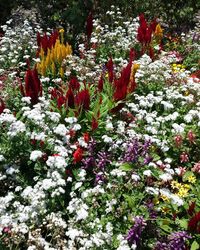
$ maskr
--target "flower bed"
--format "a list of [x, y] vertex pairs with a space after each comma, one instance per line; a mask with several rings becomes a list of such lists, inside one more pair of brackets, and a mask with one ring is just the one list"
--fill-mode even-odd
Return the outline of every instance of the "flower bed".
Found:
[[188, 51], [199, 53], [199, 39], [191, 46], [190, 41], [193, 34], [173, 43], [164, 33], [160, 24], [155, 20], [148, 22], [143, 15], [124, 21], [119, 9], [113, 9], [106, 14], [112, 21], [112, 26], [101, 23], [100, 20], [88, 18], [87, 34], [81, 38], [84, 42], [77, 44], [78, 50], [76, 54], [65, 39], [64, 29], [44, 32], [39, 26], [33, 28], [25, 21], [23, 28], [9, 28], [9, 22], [3, 27], [5, 32], [0, 41], [0, 85], [1, 89], [0, 108], [0, 245], [2, 249], [118, 249], [161, 249], [172, 250], [199, 249], [200, 217], [199, 189], [200, 159], [200, 106], [199, 63], [187, 53], [183, 54], [183, 47], [187, 45]]

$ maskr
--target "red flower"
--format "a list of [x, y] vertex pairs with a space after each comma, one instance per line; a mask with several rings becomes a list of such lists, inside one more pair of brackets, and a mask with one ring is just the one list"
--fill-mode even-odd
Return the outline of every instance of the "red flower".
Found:
[[110, 58], [106, 65], [108, 72], [109, 82], [112, 83], [113, 82], [114, 74], [113, 70], [114, 70], [112, 58], [110, 56]]
[[193, 132], [194, 131], [190, 130], [187, 135], [188, 139], [190, 142], [190, 143], [194, 143], [196, 136]]
[[86, 132], [83, 134], [84, 140], [87, 144], [88, 143], [90, 139], [90, 136], [88, 132]]
[[181, 135], [176, 135], [174, 139], [175, 141], [176, 147], [180, 147], [182, 145], [183, 141], [183, 139]]
[[83, 157], [83, 151], [79, 146], [73, 154], [73, 158], [74, 160], [73, 161], [75, 164], [81, 161]]
[[98, 123], [97, 118], [96, 120], [93, 116], [92, 121], [92, 131], [96, 130], [98, 127]]
[[190, 216], [192, 216], [193, 215], [196, 203], [195, 202], [191, 202], [191, 205], [190, 203], [189, 207], [187, 211]]
[[98, 88], [99, 92], [102, 92], [103, 88], [104, 80], [103, 81], [103, 77], [101, 74], [101, 76], [98, 83]]
[[79, 90], [80, 86], [80, 82], [79, 84], [77, 77], [73, 76], [72, 76], [69, 82], [69, 88], [71, 88], [73, 90]]
[[196, 233], [200, 233], [200, 222], [199, 224], [200, 220], [200, 212], [197, 213], [189, 220], [188, 225], [188, 230], [189, 230]]
[[87, 19], [86, 27], [86, 31], [88, 39], [90, 39], [92, 33], [93, 27], [93, 15], [92, 11], [91, 11], [88, 16]]
[[2, 113], [5, 108], [5, 105], [2, 99], [0, 97], [0, 115]]
[[180, 161], [181, 163], [185, 163], [189, 161], [189, 158], [187, 153], [185, 152], [183, 152], [180, 156]]
[[81, 106], [82, 106], [84, 110], [89, 110], [90, 104], [90, 97], [89, 90], [87, 89], [85, 89], [81, 91], [76, 95], [75, 99], [76, 105], [80, 107]]
[[37, 70], [36, 69], [30, 70], [32, 69], [28, 69], [25, 76], [25, 92], [22, 86], [21, 87], [21, 91], [23, 95], [24, 93], [26, 97], [27, 96], [31, 97], [31, 102], [33, 105], [37, 103], [38, 101], [39, 96], [42, 96], [42, 86], [38, 76]]
[[66, 98], [68, 103], [68, 107], [73, 108], [74, 108], [74, 96], [73, 92], [71, 88], [69, 88], [66, 94]]

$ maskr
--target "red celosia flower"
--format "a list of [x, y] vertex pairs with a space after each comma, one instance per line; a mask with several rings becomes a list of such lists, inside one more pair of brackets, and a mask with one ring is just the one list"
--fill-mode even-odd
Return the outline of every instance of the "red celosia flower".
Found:
[[69, 88], [71, 88], [73, 90], [79, 90], [80, 86], [80, 82], [79, 84], [77, 77], [73, 76], [72, 76], [69, 82]]
[[200, 233], [200, 212], [197, 213], [189, 220], [188, 225], [188, 230], [189, 230], [195, 233]]
[[87, 19], [86, 27], [86, 31], [88, 39], [90, 39], [92, 33], [93, 27], [93, 15], [92, 11], [91, 11], [88, 16]]
[[31, 97], [31, 102], [33, 105], [37, 103], [38, 101], [39, 96], [42, 96], [42, 86], [38, 76], [37, 70], [36, 69], [30, 70], [32, 69], [28, 69], [25, 76], [25, 90], [24, 92], [22, 85], [21, 87], [21, 91], [23, 95], [24, 93], [26, 97], [27, 96]]
[[75, 100], [76, 105], [80, 107], [81, 106], [82, 106], [84, 110], [89, 110], [90, 104], [90, 97], [89, 90], [87, 89], [85, 89], [81, 91], [76, 95]]
[[98, 83], [98, 89], [100, 93], [103, 89], [104, 79], [103, 81], [103, 77], [101, 74], [101, 76]]
[[84, 140], [87, 144], [89, 142], [90, 138], [90, 136], [88, 132], [85, 132], [83, 135]]
[[0, 97], [0, 115], [2, 113], [5, 108], [5, 105], [2, 99]]
[[190, 216], [192, 216], [193, 215], [196, 203], [195, 202], [191, 202], [190, 206], [189, 204], [189, 209], [187, 211]]
[[108, 71], [108, 75], [109, 81], [111, 84], [113, 82], [114, 74], [114, 70], [112, 58], [110, 56], [110, 58], [106, 65]]
[[96, 120], [93, 116], [92, 121], [92, 131], [96, 130], [98, 127], [98, 123], [97, 118]]
[[68, 107], [73, 108], [74, 108], [74, 101], [75, 103], [74, 98], [75, 100], [73, 92], [71, 88], [69, 88], [66, 94], [67, 104], [68, 102]]
[[80, 162], [82, 160], [83, 156], [83, 151], [79, 146], [73, 154], [73, 162], [76, 163]]

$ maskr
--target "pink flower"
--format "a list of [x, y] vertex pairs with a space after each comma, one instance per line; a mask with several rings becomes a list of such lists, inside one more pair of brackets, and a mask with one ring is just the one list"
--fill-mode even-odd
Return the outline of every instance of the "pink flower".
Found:
[[197, 163], [196, 162], [192, 169], [193, 172], [200, 174], [200, 162]]
[[185, 152], [184, 152], [180, 155], [180, 159], [181, 163], [185, 163], [189, 161], [189, 158], [187, 153]]
[[181, 135], [176, 135], [174, 139], [175, 141], [176, 146], [179, 147], [182, 145], [183, 139]]
[[190, 142], [190, 143], [194, 143], [195, 139], [196, 139], [196, 135], [194, 134], [192, 130], [190, 130], [187, 135], [188, 139]]

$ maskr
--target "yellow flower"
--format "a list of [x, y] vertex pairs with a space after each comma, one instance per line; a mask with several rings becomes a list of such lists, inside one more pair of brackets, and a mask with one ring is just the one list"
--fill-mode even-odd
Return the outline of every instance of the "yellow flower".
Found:
[[[188, 182], [193, 184], [194, 183], [196, 182], [196, 177], [191, 175], [191, 177], [190, 175], [187, 179]], [[186, 183], [186, 185], [187, 185], [187, 184]]]
[[62, 27], [59, 31], [59, 33], [64, 33], [64, 29]]
[[184, 93], [184, 96], [188, 96], [190, 93], [187, 89]]
[[176, 181], [172, 181], [171, 183], [171, 187], [174, 189], [179, 189], [181, 186], [181, 184]]
[[177, 195], [182, 198], [185, 197], [189, 196], [188, 195], [188, 193], [189, 189], [182, 187], [181, 187], [178, 192]]
[[169, 198], [167, 196], [163, 195], [161, 195], [160, 198], [164, 201], [168, 202], [169, 200]]
[[161, 211], [165, 214], [169, 212], [171, 210], [167, 207], [161, 207]]
[[163, 34], [163, 31], [160, 25], [161, 24], [157, 24], [155, 31], [155, 35], [158, 37], [162, 38]]

